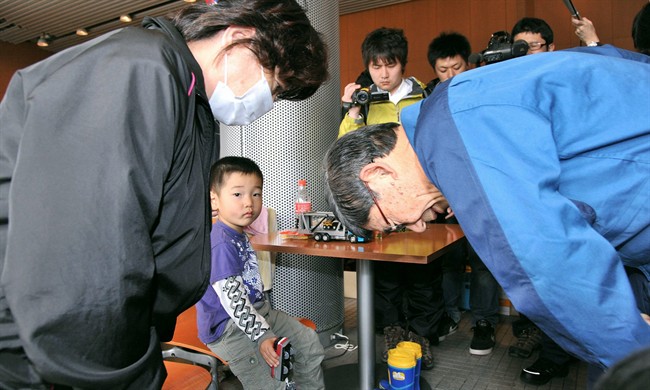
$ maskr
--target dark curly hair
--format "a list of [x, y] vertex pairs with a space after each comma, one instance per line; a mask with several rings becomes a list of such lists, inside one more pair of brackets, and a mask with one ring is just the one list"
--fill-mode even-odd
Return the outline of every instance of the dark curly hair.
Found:
[[254, 53], [264, 68], [273, 71], [277, 68], [279, 72], [278, 77], [281, 89], [273, 92], [278, 94], [278, 98], [295, 101], [305, 99], [313, 95], [320, 86], [328, 78], [327, 61], [327, 49], [321, 35], [314, 29], [301, 6], [294, 0], [221, 0], [214, 4], [196, 4], [185, 7], [173, 17], [172, 21], [186, 40], [190, 42], [208, 38], [231, 26], [253, 27], [257, 31], [253, 37], [237, 41], [232, 45], [244, 45]]

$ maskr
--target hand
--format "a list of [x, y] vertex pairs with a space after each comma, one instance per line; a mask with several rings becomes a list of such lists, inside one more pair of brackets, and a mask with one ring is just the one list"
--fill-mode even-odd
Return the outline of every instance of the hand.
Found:
[[279, 358], [275, 351], [275, 348], [273, 347], [274, 343], [277, 338], [270, 338], [261, 342], [259, 349], [262, 356], [266, 362], [270, 367], [277, 367], [279, 364]]
[[575, 28], [575, 33], [582, 41], [586, 43], [593, 42], [598, 42], [600, 41], [596, 33], [595, 27], [591, 21], [585, 17], [583, 17], [580, 19], [572, 18], [571, 21]]
[[455, 216], [455, 214], [451, 208], [452, 207], [448, 207], [447, 210], [447, 216], [446, 214], [445, 219], [449, 219]]
[[348, 83], [344, 89], [343, 97], [342, 95], [341, 100], [343, 102], [351, 103], [352, 101], [352, 95], [354, 91], [362, 87], [361, 86], [360, 84], [352, 83]]
[[[356, 89], [362, 88], [360, 84], [352, 83], [346, 85], [341, 101], [345, 103], [352, 103], [352, 95]], [[353, 106], [348, 109], [348, 116], [355, 119], [359, 119], [361, 109], [360, 106]]]

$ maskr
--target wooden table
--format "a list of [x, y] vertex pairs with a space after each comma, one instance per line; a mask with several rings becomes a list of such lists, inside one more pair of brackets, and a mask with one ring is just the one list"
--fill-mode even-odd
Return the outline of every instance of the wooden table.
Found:
[[[450, 224], [428, 224], [426, 231], [421, 233], [409, 232], [395, 233], [378, 240], [355, 244], [345, 241], [318, 242], [312, 239], [283, 239], [276, 233], [251, 237], [251, 242], [255, 250], [350, 259], [384, 261], [418, 264], [426, 264], [434, 260], [465, 241], [464, 234], [458, 225]], [[374, 302], [374, 274], [372, 261], [357, 261], [357, 298], [359, 345], [359, 388], [363, 390], [374, 389], [375, 367], [374, 317], [373, 312]]]

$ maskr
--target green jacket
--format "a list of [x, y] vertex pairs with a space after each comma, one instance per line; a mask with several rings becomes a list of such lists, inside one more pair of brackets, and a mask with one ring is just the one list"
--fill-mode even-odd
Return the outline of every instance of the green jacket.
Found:
[[[364, 121], [364, 116], [357, 119], [353, 119], [346, 113], [340, 124], [338, 138], [349, 132], [366, 125], [377, 124], [389, 122], [400, 122], [400, 111], [405, 107], [415, 103], [421, 100], [426, 96], [425, 91], [426, 85], [418, 80], [414, 77], [408, 77], [413, 83], [413, 89], [396, 104], [388, 100], [379, 102], [372, 102], [367, 107], [365, 117], [368, 119]], [[373, 83], [370, 87], [370, 92], [377, 92], [378, 88]]]

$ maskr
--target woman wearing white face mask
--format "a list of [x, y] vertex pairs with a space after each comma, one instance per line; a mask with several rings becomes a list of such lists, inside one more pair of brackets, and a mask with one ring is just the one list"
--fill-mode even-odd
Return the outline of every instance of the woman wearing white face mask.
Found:
[[[275, 34], [279, 34], [283, 26], [271, 33], [268, 25], [243, 18], [237, 20], [236, 25], [223, 25], [223, 29], [208, 39], [189, 40], [188, 46], [202, 69], [211, 110], [218, 121], [228, 125], [247, 125], [272, 109], [274, 99], [301, 100], [312, 95], [326, 76], [326, 62], [319, 65], [310, 60], [304, 62], [301, 56], [309, 55], [312, 50], [325, 59], [324, 47], [309, 47], [310, 43], [302, 49], [287, 50], [286, 46], [280, 46], [280, 41], [272, 38]], [[273, 46], [279, 53], [263, 53], [261, 48]], [[273, 59], [280, 53], [284, 58]], [[224, 2], [218, 2], [214, 5], [221, 6]], [[195, 29], [187, 29], [189, 35]], [[250, 26], [243, 23], [250, 20]], [[282, 31], [282, 35], [286, 35], [287, 31]], [[254, 26], [265, 26], [258, 29]], [[290, 45], [301, 45], [295, 42]]]
[[0, 307], [0, 388], [160, 388], [165, 376], [158, 342], [170, 339], [177, 315], [197, 301], [209, 284], [210, 255], [209, 236], [211, 223], [208, 190], [209, 169], [218, 156], [215, 117], [225, 123], [249, 123], [270, 109], [274, 99], [302, 100], [312, 95], [328, 76], [325, 45], [295, 0], [221, 0], [216, 4], [189, 5], [171, 20], [146, 17], [142, 26], [121, 29], [67, 50], [15, 73], [0, 106]]
[[213, 115], [221, 122], [228, 125], [247, 125], [273, 108], [274, 98], [272, 95], [270, 84], [264, 71], [260, 64], [260, 79], [242, 94], [238, 95], [228, 86], [228, 52], [224, 56], [224, 81], [217, 81], [217, 85], [209, 101]]
[[[253, 52], [243, 45], [237, 45], [237, 41], [251, 38], [255, 36], [255, 29], [232, 26], [218, 34], [212, 39], [189, 44], [190, 50], [197, 52], [196, 57], [204, 69], [208, 69], [204, 74], [206, 78], [206, 85], [210, 98], [209, 102], [213, 114], [217, 120], [227, 125], [247, 125], [273, 108], [274, 99], [271, 85], [281, 88], [275, 77], [275, 72], [265, 72], [263, 67], [258, 62]], [[212, 59], [214, 50], [200, 50], [211, 47], [220, 47], [216, 60]], [[259, 68], [259, 76], [254, 75], [256, 64]], [[209, 91], [216, 81], [216, 85], [211, 93]], [[218, 62], [219, 66], [212, 66], [212, 62]], [[227, 81], [230, 75], [230, 85]], [[231, 64], [229, 69], [229, 55]], [[204, 59], [205, 63], [201, 64]]]

